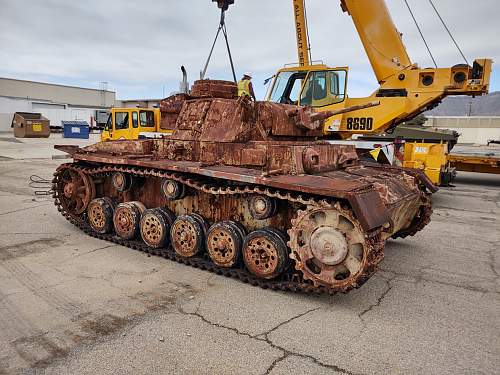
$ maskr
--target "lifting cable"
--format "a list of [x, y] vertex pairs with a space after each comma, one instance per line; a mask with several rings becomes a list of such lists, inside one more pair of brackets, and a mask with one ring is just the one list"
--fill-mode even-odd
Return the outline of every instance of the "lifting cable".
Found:
[[425, 40], [424, 36], [416, 19], [407, 0], [404, 0], [414, 22], [426, 47], [429, 54], [436, 68], [437, 68], [437, 64], [433, 56], [426, 40]]
[[443, 19], [435, 6], [432, 0], [429, 0], [430, 3], [437, 15], [441, 21], [444, 27], [460, 53], [462, 57], [469, 66], [469, 63], [467, 59], [462, 51], [459, 46]]
[[223, 6], [221, 9], [221, 15], [220, 22], [217, 33], [205, 65], [200, 78], [204, 79], [205, 75], [213, 53], [216, 43], [221, 31], [223, 33], [225, 40], [228, 54], [231, 66], [234, 82], [237, 82], [233, 61], [231, 52], [229, 44], [227, 31], [225, 21], [225, 14], [226, 8], [225, 10]]

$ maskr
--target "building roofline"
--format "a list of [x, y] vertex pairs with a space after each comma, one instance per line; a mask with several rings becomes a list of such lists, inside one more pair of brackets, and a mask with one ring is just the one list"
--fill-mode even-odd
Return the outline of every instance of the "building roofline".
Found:
[[93, 91], [102, 92], [102, 91], [115, 94], [116, 96], [116, 91], [107, 90], [103, 90], [92, 88], [83, 87], [77, 86], [65, 85], [38, 81], [26, 80], [12, 78], [4, 77], [0, 77], [0, 80], [6, 80], [19, 82], [32, 83], [50, 86], [55, 86], [69, 88], [84, 90], [88, 90]]
[[144, 99], [116, 99], [116, 101], [125, 102], [139, 102], [150, 101], [161, 101], [164, 99], [162, 98], [146, 98]]

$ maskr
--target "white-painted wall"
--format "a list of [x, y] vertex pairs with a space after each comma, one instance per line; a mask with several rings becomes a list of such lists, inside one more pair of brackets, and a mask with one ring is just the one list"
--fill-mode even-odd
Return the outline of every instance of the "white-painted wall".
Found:
[[500, 140], [500, 116], [496, 117], [477, 117], [473, 116], [469, 117], [455, 116], [457, 117], [428, 117], [428, 120], [425, 124], [425, 126], [434, 127], [440, 129], [446, 129], [455, 130], [460, 134], [459, 143], [471, 144], [486, 145], [489, 140]]
[[25, 99], [16, 99], [1, 97], [0, 95], [0, 132], [10, 132], [12, 119], [15, 112], [28, 112], [41, 113], [42, 115], [50, 120], [52, 126], [56, 126], [61, 125], [61, 121], [82, 120], [86, 121], [91, 125], [91, 117], [95, 116], [95, 111], [101, 108], [89, 108], [73, 107], [63, 104], [46, 103], [39, 101], [33, 101]]
[[31, 112], [40, 113], [50, 120], [52, 126], [60, 125], [61, 121], [76, 120], [83, 120], [91, 124], [91, 119], [95, 114], [96, 109], [106, 110], [115, 105], [115, 92], [104, 90], [77, 87], [5, 78], [0, 78], [0, 132], [11, 131], [10, 125], [15, 112]]

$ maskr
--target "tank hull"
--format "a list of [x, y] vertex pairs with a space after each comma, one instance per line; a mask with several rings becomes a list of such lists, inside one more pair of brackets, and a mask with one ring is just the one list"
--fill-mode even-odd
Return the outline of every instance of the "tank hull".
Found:
[[[414, 234], [429, 222], [431, 211], [431, 205], [425, 187], [428, 182], [418, 173], [397, 168], [361, 164], [332, 171], [303, 175], [268, 174], [260, 170], [228, 165], [208, 165], [204, 162], [165, 159], [159, 154], [168, 140], [144, 140], [139, 143], [120, 141], [91, 146], [85, 149], [62, 147], [74, 157], [75, 163], [62, 165], [55, 174], [54, 183], [55, 201], [61, 212], [76, 225], [91, 235], [160, 255], [195, 266], [242, 279], [267, 288], [310, 291], [315, 290], [329, 293], [346, 292], [363, 284], [374, 272], [382, 259], [385, 240], [390, 237], [403, 237]], [[288, 256], [286, 269], [278, 278], [266, 279], [251, 273], [243, 262], [229, 269], [215, 265], [206, 255], [206, 247], [200, 256], [184, 258], [172, 249], [171, 243], [160, 248], [153, 249], [140, 240], [141, 236], [137, 234], [131, 239], [123, 239], [115, 233], [98, 233], [89, 224], [88, 211], [77, 212], [65, 203], [63, 173], [69, 168], [76, 169], [92, 182], [93, 188], [89, 190], [89, 199], [106, 197], [112, 200], [115, 207], [122, 202], [141, 202], [147, 209], [159, 207], [167, 208], [178, 216], [195, 213], [202, 216], [208, 225], [229, 220], [241, 224], [247, 234], [265, 228], [276, 228], [286, 235]], [[326, 212], [331, 209], [339, 212], [358, 227], [363, 236], [363, 262], [355, 276], [345, 280], [329, 280], [326, 276], [316, 280], [314, 273], [305, 265], [300, 263], [300, 254], [292, 249], [297, 248], [297, 234], [294, 230], [304, 224], [298, 219], [309, 212], [320, 210]], [[254, 196], [266, 196], [276, 201], [276, 214], [264, 219], [257, 219], [252, 214], [248, 198]], [[189, 190], [181, 199], [170, 199], [162, 193], [162, 183], [165, 179], [177, 181]], [[126, 191], [119, 191], [113, 184], [113, 175], [120, 172], [134, 180]]]

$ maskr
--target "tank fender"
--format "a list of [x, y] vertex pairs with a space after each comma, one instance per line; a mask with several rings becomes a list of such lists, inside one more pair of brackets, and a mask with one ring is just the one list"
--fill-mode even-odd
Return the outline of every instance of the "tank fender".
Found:
[[370, 231], [385, 226], [390, 225], [391, 219], [389, 213], [377, 191], [373, 189], [368, 189], [361, 191], [357, 191], [349, 195], [347, 198], [354, 212], [356, 217], [365, 231]]
[[427, 175], [422, 171], [420, 170], [415, 170], [417, 169], [411, 170], [405, 169], [405, 172], [411, 175], [415, 178], [421, 183], [432, 193], [436, 193], [439, 189], [436, 185], [434, 185]]
[[72, 156], [76, 153], [77, 153], [81, 150], [79, 146], [77, 145], [54, 145], [54, 149], [61, 151], [68, 154]]

